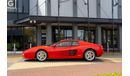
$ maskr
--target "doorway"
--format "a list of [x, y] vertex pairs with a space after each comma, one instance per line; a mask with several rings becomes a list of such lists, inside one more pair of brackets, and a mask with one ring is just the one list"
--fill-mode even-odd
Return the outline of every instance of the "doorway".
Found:
[[30, 48], [34, 46], [36, 46], [36, 27], [24, 27], [23, 31], [24, 35], [24, 40], [23, 44], [24, 42], [24, 47], [25, 49]]
[[78, 39], [90, 42], [95, 43], [96, 41], [96, 31], [94, 27], [89, 28], [89, 31], [87, 27], [80, 27], [82, 26], [78, 27]]
[[104, 48], [104, 50], [108, 52], [114, 50], [112, 51], [117, 50], [118, 50], [118, 30], [116, 29], [112, 30], [114, 29], [110, 29], [102, 28], [102, 44]]

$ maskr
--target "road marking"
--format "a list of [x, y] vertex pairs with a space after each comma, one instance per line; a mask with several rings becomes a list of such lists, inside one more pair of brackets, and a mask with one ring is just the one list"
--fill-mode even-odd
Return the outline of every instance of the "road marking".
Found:
[[16, 63], [9, 67], [8, 70], [14, 70], [19, 69], [23, 69], [36, 68], [47, 67], [51, 67], [64, 66], [78, 65], [89, 64], [96, 64], [92, 62], [19, 62], [17, 63]]

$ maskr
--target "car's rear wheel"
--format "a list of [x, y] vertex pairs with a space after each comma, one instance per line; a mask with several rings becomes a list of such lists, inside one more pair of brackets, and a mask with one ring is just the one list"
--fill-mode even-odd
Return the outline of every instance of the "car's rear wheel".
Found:
[[41, 62], [46, 60], [47, 58], [47, 53], [43, 50], [39, 50], [36, 54], [36, 58], [38, 61], [42, 61]]
[[94, 51], [90, 49], [86, 51], [84, 55], [85, 60], [89, 61], [93, 61], [95, 59], [96, 55]]

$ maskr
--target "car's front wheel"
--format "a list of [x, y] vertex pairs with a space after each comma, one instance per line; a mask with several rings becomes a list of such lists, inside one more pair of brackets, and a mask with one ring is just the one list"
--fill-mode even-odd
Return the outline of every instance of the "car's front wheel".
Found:
[[95, 59], [96, 55], [94, 51], [90, 49], [86, 51], [84, 55], [85, 60], [89, 61], [93, 61]]
[[47, 58], [47, 53], [43, 50], [39, 50], [36, 54], [36, 58], [38, 61], [42, 61], [41, 62], [46, 60]]

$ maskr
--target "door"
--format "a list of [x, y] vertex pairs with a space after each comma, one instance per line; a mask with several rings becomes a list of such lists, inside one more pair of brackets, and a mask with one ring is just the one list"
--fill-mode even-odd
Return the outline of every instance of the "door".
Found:
[[24, 45], [25, 50], [26, 49], [30, 48], [34, 46], [36, 46], [36, 41], [37, 43], [36, 36], [36, 27], [24, 27], [24, 43], [23, 41]]
[[110, 51], [114, 49], [115, 50], [117, 50], [118, 46], [118, 33], [116, 28], [114, 31], [111, 29], [103, 29], [102, 32], [102, 44], [105, 50], [109, 52]]
[[55, 47], [53, 47], [53, 50], [51, 54], [52, 54], [52, 58], [63, 59], [64, 58], [68, 58], [69, 54], [69, 51], [71, 46], [71, 42], [67, 41], [63, 41], [65, 42], [60, 42], [55, 45]]
[[89, 29], [91, 30], [85, 30], [85, 41], [86, 41], [90, 42], [95, 43], [96, 37], [96, 33], [94, 29]]
[[78, 39], [83, 40], [94, 43], [96, 42], [96, 29], [92, 27], [89, 28], [89, 29], [86, 27], [79, 27], [78, 32]]
[[52, 54], [52, 58], [63, 59], [64, 58], [68, 58], [66, 59], [71, 58], [79, 58], [81, 57], [77, 54], [81, 52], [80, 51], [79, 46], [80, 46], [78, 42], [76, 41], [63, 41], [65, 42], [61, 42], [57, 43], [55, 47], [54, 46], [51, 56]]
[[68, 52], [68, 58], [80, 58], [82, 56], [80, 55], [81, 53], [80, 49], [81, 51], [80, 46], [80, 45], [78, 41], [71, 41], [71, 46]]

